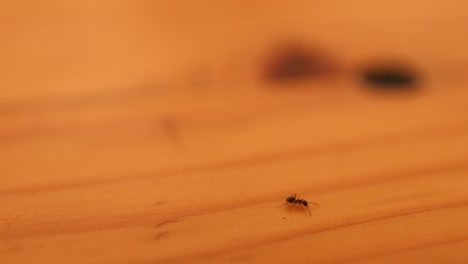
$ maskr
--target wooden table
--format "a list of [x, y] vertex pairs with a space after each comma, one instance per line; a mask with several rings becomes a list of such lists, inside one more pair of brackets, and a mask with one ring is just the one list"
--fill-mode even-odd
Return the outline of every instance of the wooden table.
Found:
[[[441, 263], [468, 263], [468, 19], [465, 1], [299, 1], [184, 1], [28, 0], [0, 2], [0, 58], [0, 263]], [[268, 77], [269, 62], [286, 46], [303, 46], [305, 53], [331, 69], [282, 81]], [[406, 88], [389, 91], [363, 83], [360, 77], [365, 66], [391, 59], [412, 67], [419, 81]], [[302, 207], [281, 206], [292, 192], [321, 206], [310, 205], [311, 215]]]

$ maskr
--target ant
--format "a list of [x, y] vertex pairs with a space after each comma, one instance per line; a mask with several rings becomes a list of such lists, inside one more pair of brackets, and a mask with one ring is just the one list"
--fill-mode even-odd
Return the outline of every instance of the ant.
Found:
[[[309, 202], [308, 201], [304, 199], [296, 198], [296, 194], [292, 194], [292, 195], [288, 197], [285, 199], [286, 203], [282, 205], [291, 204], [293, 206], [297, 204], [299, 204], [307, 208], [309, 212], [309, 215], [311, 215], [311, 212], [308, 206]], [[319, 204], [311, 202], [309, 203], [314, 204], [318, 206], [319, 206]]]

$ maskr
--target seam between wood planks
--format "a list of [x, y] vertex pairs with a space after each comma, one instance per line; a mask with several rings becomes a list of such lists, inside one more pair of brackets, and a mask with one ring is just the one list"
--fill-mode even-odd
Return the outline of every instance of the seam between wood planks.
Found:
[[[22, 237], [35, 237], [47, 235], [80, 233], [85, 232], [92, 232], [98, 230], [107, 230], [131, 227], [153, 223], [156, 220], [153, 215], [147, 212], [139, 212], [131, 215], [127, 214], [119, 216], [112, 216], [113, 221], [106, 221], [105, 226], [94, 223], [82, 226], [82, 220], [76, 219], [77, 224], [55, 228], [51, 234], [50, 229], [46, 228], [46, 231], [40, 229], [21, 234], [11, 234], [9, 235], [3, 234], [9, 238]], [[458, 166], [439, 166], [432, 170], [425, 169], [417, 171], [406, 171], [402, 173], [388, 175], [382, 179], [377, 179], [357, 181], [352, 181], [337, 185], [331, 185], [315, 191], [315, 193], [330, 193], [347, 189], [352, 189], [358, 187], [366, 187], [401, 181], [412, 180], [425, 177], [429, 174], [436, 174], [449, 171], [454, 172], [460, 172], [465, 171], [468, 167], [468, 161]], [[250, 207], [267, 202], [271, 202], [271, 198], [268, 197], [264, 199], [258, 199], [254, 202], [249, 202], [248, 206], [238, 203], [234, 205], [230, 204], [210, 208], [202, 210], [197, 213], [189, 213], [181, 215], [172, 215], [170, 219], [162, 219], [157, 226], [166, 224], [186, 218], [200, 216], [243, 208]], [[125, 219], [128, 221], [121, 221]]]
[[414, 251], [422, 249], [441, 246], [453, 244], [462, 243], [468, 241], [468, 236], [461, 236], [461, 237], [443, 240], [428, 243], [406, 247], [398, 249], [385, 251], [372, 254], [364, 255], [346, 259], [328, 262], [321, 262], [327, 264], [332, 264], [347, 263], [371, 259], [385, 256]]
[[[194, 173], [201, 172], [205, 172], [255, 166], [316, 156], [337, 153], [350, 152], [357, 149], [381, 147], [387, 145], [410, 141], [421, 141], [432, 140], [436, 138], [443, 138], [455, 135], [465, 135], [468, 125], [463, 123], [449, 128], [432, 127], [429, 134], [427, 128], [386, 135], [367, 138], [344, 142], [339, 142], [331, 145], [306, 147], [304, 148], [280, 151], [270, 154], [266, 154], [245, 158], [181, 167], [177, 168], [165, 169], [152, 173], [117, 176], [113, 178], [105, 178], [101, 179], [67, 183], [59, 183], [9, 189], [0, 191], [0, 196], [22, 194], [30, 194], [80, 188], [96, 185], [116, 184], [141, 180], [143, 179]], [[436, 135], [432, 135], [435, 131]]]
[[270, 238], [267, 240], [261, 241], [257, 241], [254, 243], [247, 243], [246, 245], [228, 248], [222, 250], [218, 250], [214, 252], [209, 252], [202, 254], [195, 254], [178, 258], [170, 258], [162, 260], [157, 260], [147, 263], [186, 263], [191, 259], [198, 259], [211, 258], [242, 251], [257, 247], [261, 247], [299, 238], [318, 234], [355, 226], [364, 225], [370, 223], [414, 215], [430, 212], [448, 210], [446, 209], [463, 208], [468, 206], [468, 200], [462, 200], [428, 208], [422, 208], [414, 210], [407, 210], [402, 212], [390, 214], [383, 214], [382, 216], [366, 219], [356, 220], [343, 224], [339, 224], [332, 226], [323, 228], [313, 229], [309, 231], [284, 236], [276, 238]]

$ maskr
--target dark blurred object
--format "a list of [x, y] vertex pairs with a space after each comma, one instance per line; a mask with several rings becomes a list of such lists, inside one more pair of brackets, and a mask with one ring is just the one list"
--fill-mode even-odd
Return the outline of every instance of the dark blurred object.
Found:
[[267, 81], [278, 82], [286, 82], [307, 80], [325, 76], [336, 72], [336, 67], [332, 64], [330, 59], [321, 51], [317, 49], [308, 49], [300, 45], [285, 45], [277, 49], [269, 59], [267, 60], [265, 70], [265, 77]]
[[410, 67], [406, 64], [395, 62], [386, 62], [384, 61], [382, 62], [370, 64], [363, 69], [361, 75], [362, 80], [371, 88], [375, 90], [387, 91], [391, 92], [406, 91], [411, 91], [415, 89], [418, 81], [418, 74]]

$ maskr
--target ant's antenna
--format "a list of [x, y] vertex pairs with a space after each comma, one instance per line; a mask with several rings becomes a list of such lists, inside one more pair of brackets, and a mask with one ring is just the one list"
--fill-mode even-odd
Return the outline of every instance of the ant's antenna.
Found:
[[309, 204], [313, 204], [317, 206], [320, 206], [320, 204], [312, 202], [308, 202]]

